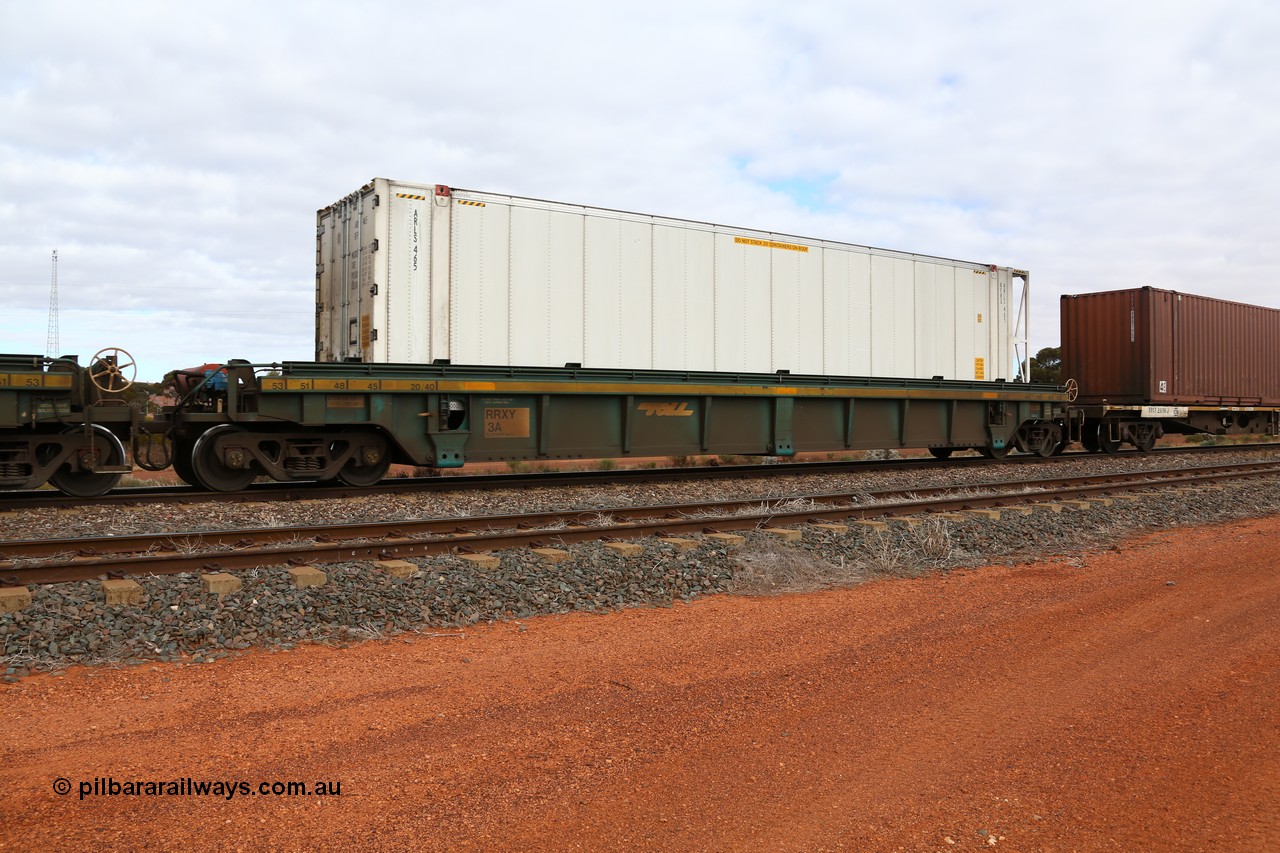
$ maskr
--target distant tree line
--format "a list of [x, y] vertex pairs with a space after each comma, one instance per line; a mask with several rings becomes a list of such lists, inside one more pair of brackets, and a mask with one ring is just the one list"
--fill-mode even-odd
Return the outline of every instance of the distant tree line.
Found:
[[1030, 380], [1034, 383], [1061, 384], [1061, 347], [1046, 347], [1037, 352], [1031, 360], [1030, 369]]

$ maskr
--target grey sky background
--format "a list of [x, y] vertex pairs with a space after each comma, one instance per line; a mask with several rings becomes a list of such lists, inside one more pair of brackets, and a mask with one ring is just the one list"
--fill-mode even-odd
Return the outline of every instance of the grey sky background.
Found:
[[1060, 294], [1148, 285], [1280, 307], [1280, 248], [1275, 225], [1280, 195], [1280, 5], [1273, 1], [1011, 3], [934, 0], [896, 3], [610, 2], [116, 3], [0, 0], [0, 299], [0, 352], [43, 353], [46, 339], [51, 249], [59, 249], [61, 350], [86, 357], [104, 346], [124, 346], [138, 358], [141, 380], [208, 361], [310, 359], [313, 353], [315, 211], [378, 176], [617, 208], [1020, 267], [1032, 271], [1032, 350], [1057, 343]]

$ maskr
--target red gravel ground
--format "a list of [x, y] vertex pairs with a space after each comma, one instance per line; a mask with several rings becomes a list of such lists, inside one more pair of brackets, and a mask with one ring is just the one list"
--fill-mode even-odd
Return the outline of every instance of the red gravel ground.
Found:
[[[1097, 555], [775, 598], [719, 597], [669, 609], [545, 618], [336, 649], [312, 647], [203, 665], [72, 671], [0, 688], [0, 845], [7, 849], [180, 848], [846, 850], [1280, 850], [1280, 518], [1158, 534]], [[341, 797], [78, 797], [79, 785], [96, 777], [136, 780], [341, 781]], [[65, 797], [51, 790], [58, 776], [73, 783]]]

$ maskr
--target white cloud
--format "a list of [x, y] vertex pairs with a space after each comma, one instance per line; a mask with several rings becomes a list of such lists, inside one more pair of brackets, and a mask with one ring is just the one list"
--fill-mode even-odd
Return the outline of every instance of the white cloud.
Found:
[[135, 350], [146, 376], [209, 360], [307, 358], [312, 353], [314, 211], [377, 175], [686, 217], [1024, 267], [1033, 271], [1033, 348], [1056, 343], [1059, 294], [1148, 284], [1273, 305], [1280, 263], [1272, 222], [1280, 192], [1280, 116], [1272, 105], [1280, 84], [1280, 7], [1264, 2], [1016, 4], [938, 2], [904, 4], [626, 3], [343, 4], [0, 3], [0, 291], [10, 309], [0, 321], [0, 349], [43, 350], [51, 248], [59, 248], [64, 350], [86, 354], [109, 343]]

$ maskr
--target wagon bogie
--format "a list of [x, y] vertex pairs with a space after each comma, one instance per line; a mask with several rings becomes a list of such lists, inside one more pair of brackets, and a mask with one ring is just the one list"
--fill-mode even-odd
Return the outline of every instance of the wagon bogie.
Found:
[[54, 358], [25, 355], [0, 355], [0, 489], [36, 488], [48, 482], [68, 494], [85, 497], [98, 495], [114, 487], [129, 469], [124, 445], [139, 418], [118, 394], [128, 387], [117, 365], [132, 366], [132, 358], [114, 347], [95, 356], [90, 371], [82, 368], [74, 357]]

